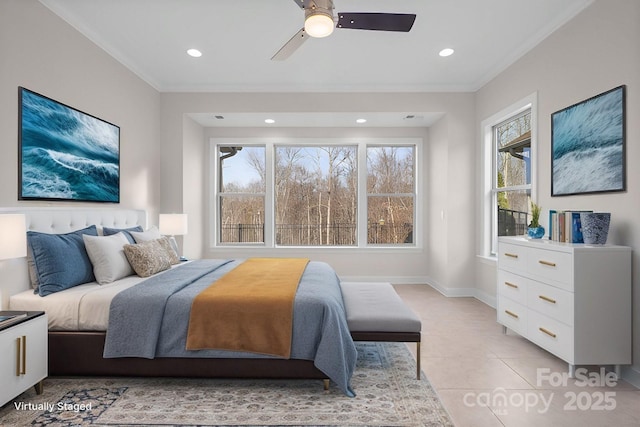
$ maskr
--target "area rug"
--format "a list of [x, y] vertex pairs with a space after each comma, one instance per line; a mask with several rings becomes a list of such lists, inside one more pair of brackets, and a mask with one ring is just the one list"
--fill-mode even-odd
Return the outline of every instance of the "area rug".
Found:
[[426, 377], [416, 380], [416, 364], [406, 345], [401, 343], [357, 343], [358, 351], [357, 367], [352, 380], [352, 386], [357, 394], [355, 398], [347, 397], [333, 385], [325, 392], [320, 380], [235, 380], [213, 379], [133, 378], [53, 378], [45, 380], [44, 393], [39, 396], [31, 389], [0, 409], [0, 426], [282, 426], [450, 426], [454, 426]]

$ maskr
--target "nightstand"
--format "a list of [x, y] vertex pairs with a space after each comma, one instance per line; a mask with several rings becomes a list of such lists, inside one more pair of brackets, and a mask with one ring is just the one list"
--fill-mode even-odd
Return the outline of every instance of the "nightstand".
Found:
[[0, 384], [0, 406], [4, 405], [34, 385], [37, 394], [41, 394], [43, 390], [43, 380], [48, 376], [48, 327], [46, 314], [41, 311], [34, 312], [14, 311], [0, 311], [0, 315], [20, 314], [27, 313], [26, 317], [21, 318], [12, 323], [0, 326]]

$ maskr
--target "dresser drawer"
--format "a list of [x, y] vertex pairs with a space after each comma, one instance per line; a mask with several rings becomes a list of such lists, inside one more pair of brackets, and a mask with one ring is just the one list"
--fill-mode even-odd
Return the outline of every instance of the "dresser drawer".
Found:
[[527, 305], [527, 285], [528, 279], [504, 270], [498, 270], [498, 285], [497, 294], [508, 298], [523, 305]]
[[573, 347], [574, 331], [573, 327], [564, 324], [554, 319], [531, 310], [527, 314], [527, 338], [552, 353], [570, 363], [573, 363], [574, 357]]
[[534, 248], [530, 248], [527, 257], [527, 271], [530, 276], [534, 278], [555, 284], [569, 291], [573, 291], [573, 268], [572, 255], [568, 253]]
[[527, 310], [525, 306], [503, 296], [498, 296], [498, 302], [497, 315], [499, 323], [500, 323], [517, 333], [521, 335], [526, 335], [527, 329]]
[[562, 289], [531, 280], [527, 289], [527, 306], [532, 309], [540, 313], [553, 318], [569, 326], [574, 326], [574, 294]]
[[514, 272], [525, 272], [527, 269], [527, 248], [523, 246], [510, 244], [500, 242], [498, 250], [498, 264], [501, 269], [508, 270]]

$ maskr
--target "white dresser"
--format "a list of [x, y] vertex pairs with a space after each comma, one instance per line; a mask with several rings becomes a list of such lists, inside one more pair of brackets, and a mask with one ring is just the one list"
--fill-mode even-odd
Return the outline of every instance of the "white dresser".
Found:
[[559, 243], [545, 239], [528, 239], [524, 237], [499, 237], [497, 300], [497, 319], [504, 327], [514, 331], [567, 362], [570, 375], [574, 375], [576, 365], [613, 365], [619, 375], [620, 365], [631, 364], [632, 287], [631, 270], [631, 248], [620, 246]]

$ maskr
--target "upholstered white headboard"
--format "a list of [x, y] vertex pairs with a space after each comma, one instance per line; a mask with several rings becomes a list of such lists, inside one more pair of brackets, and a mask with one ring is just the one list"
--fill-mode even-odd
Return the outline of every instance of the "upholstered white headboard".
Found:
[[[147, 229], [147, 216], [146, 211], [142, 210], [115, 208], [71, 208], [67, 207], [61, 208], [0, 208], [0, 214], [15, 213], [25, 213], [27, 230], [57, 234], [70, 232], [92, 225], [96, 225], [101, 233], [102, 227], [119, 228], [127, 228], [139, 225]], [[8, 306], [8, 300], [11, 295], [30, 289], [26, 257], [17, 259], [0, 261], [0, 308], [5, 310]]]

